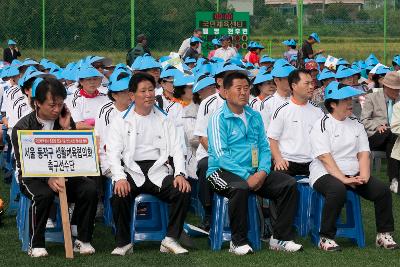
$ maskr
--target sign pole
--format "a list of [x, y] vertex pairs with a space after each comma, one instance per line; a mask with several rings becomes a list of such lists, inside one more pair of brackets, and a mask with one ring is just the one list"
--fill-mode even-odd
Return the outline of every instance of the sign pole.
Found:
[[63, 190], [59, 192], [60, 206], [62, 222], [64, 238], [64, 244], [65, 248], [66, 258], [72, 259], [74, 258], [72, 244], [71, 232], [70, 225], [68, 209], [68, 205], [66, 191], [65, 178], [63, 177], [58, 177], [59, 180], [63, 189]]

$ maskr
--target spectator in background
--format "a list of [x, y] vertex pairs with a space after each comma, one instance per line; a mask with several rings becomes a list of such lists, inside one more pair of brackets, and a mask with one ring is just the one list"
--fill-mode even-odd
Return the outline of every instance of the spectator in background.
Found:
[[250, 42], [249, 46], [248, 47], [249, 52], [246, 54], [245, 59], [248, 62], [258, 67], [259, 65], [261, 51], [265, 48], [260, 43], [256, 42]]
[[316, 56], [324, 52], [324, 50], [320, 50], [314, 53], [313, 48], [312, 46], [316, 43], [320, 43], [320, 39], [317, 33], [311, 33], [307, 40], [305, 40], [301, 48], [302, 58], [302, 60], [309, 59], [314, 59], [315, 57]]
[[212, 45], [214, 46], [214, 50], [211, 50], [208, 55], [208, 59], [212, 59], [210, 58], [214, 57], [215, 53], [218, 48], [222, 47], [222, 46], [221, 42], [217, 39], [216, 38], [212, 40]]
[[143, 34], [139, 34], [137, 37], [137, 46], [128, 51], [126, 61], [127, 61], [127, 65], [130, 66], [132, 65], [134, 61], [138, 56], [142, 56], [146, 53], [150, 55], [151, 55], [150, 51], [147, 46], [148, 40], [147, 41], [147, 36]]
[[193, 58], [197, 60], [200, 55], [198, 51], [198, 49], [203, 41], [199, 38], [194, 36], [190, 38], [190, 47], [186, 49], [182, 57], [184, 60], [188, 58]]
[[290, 62], [292, 56], [298, 54], [298, 50], [296, 48], [297, 44], [295, 40], [293, 39], [289, 39], [284, 41], [281, 43], [287, 46], [287, 50], [284, 54], [284, 58], [288, 61]]
[[17, 43], [13, 40], [9, 39], [11, 40], [8, 40], [8, 48], [5, 48], [3, 54], [3, 60], [11, 64], [14, 59], [16, 59], [21, 56], [21, 54], [17, 46], [16, 45]]
[[[181, 45], [178, 51], [178, 54], [181, 56], [183, 56], [185, 52], [190, 46], [190, 40], [192, 37], [196, 37], [201, 39], [202, 35], [202, 30], [200, 29], [195, 29], [192, 36], [184, 40]], [[197, 49], [197, 51], [200, 55], [201, 52], [201, 43]]]
[[226, 61], [230, 59], [236, 55], [237, 53], [237, 52], [232, 46], [231, 48], [231, 43], [232, 41], [230, 36], [227, 35], [222, 37], [221, 36], [220, 40], [222, 44], [222, 47], [217, 49], [214, 55], [214, 57], [216, 57], [224, 59]]

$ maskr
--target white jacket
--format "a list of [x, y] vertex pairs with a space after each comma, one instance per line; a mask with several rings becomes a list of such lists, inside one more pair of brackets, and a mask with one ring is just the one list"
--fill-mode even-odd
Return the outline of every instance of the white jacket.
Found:
[[[136, 142], [141, 140], [137, 140], [136, 128], [135, 111], [131, 107], [123, 117], [116, 116], [111, 123], [107, 140], [107, 149], [106, 153], [111, 172], [111, 176], [113, 183], [122, 179], [126, 179], [127, 176], [125, 172], [129, 173], [138, 188], [143, 185], [145, 181], [145, 177], [139, 165], [133, 160], [135, 152]], [[173, 157], [175, 172], [174, 176], [184, 173], [186, 177], [185, 160], [182, 150], [181, 143], [177, 135], [176, 129], [173, 123], [167, 118], [165, 114], [156, 107], [153, 110], [159, 119], [161, 132], [158, 132], [160, 138], [155, 141], [154, 145], [160, 148], [160, 157], [148, 171], [148, 176], [151, 182], [160, 188], [165, 177], [172, 174], [172, 170], [166, 163], [169, 156]], [[121, 158], [124, 163], [124, 166], [121, 165]]]

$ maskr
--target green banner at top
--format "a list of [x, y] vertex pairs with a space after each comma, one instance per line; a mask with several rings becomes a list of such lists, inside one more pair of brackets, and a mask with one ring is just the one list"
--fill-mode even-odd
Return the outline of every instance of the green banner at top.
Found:
[[240, 53], [247, 49], [250, 31], [250, 16], [248, 12], [238, 12], [226, 13], [212, 12], [207, 11], [203, 12], [196, 12], [196, 27], [202, 29], [204, 42], [202, 45], [202, 54], [207, 55], [209, 51], [213, 50], [214, 48], [211, 42], [213, 38], [219, 38], [224, 35], [232, 36], [233, 43], [232, 44], [238, 51]]

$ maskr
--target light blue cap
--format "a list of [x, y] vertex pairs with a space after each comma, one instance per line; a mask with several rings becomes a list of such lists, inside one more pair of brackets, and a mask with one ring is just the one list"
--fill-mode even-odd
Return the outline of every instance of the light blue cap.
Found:
[[[153, 57], [146, 53], [141, 58], [140, 65], [139, 63], [137, 68], [133, 68], [136, 70], [144, 70], [156, 68], [160, 68], [161, 70], [161, 64], [153, 58]], [[132, 66], [135, 65], [136, 59], [135, 61]]]
[[109, 91], [115, 92], [119, 92], [124, 91], [129, 89], [129, 82], [131, 78], [131, 76], [127, 76], [118, 80], [116, 79], [111, 79], [109, 80], [110, 82], [108, 86]]
[[194, 85], [195, 79], [196, 78], [192, 75], [185, 75], [182, 73], [174, 76], [174, 80], [173, 85], [174, 87], [181, 86], [185, 86]]
[[336, 65], [338, 66], [343, 65], [350, 65], [350, 63], [344, 59], [343, 58], [339, 58], [339, 59]]
[[215, 85], [215, 79], [209, 76], [203, 75], [199, 77], [194, 85], [193, 89], [193, 93], [194, 93], [198, 92], [207, 87], [213, 85]]
[[44, 79], [40, 77], [36, 78], [32, 85], [31, 96], [33, 98], [37, 97], [36, 96], [37, 87], [39, 86], [39, 85]]
[[392, 62], [396, 63], [394, 64], [400, 65], [400, 55], [395, 55], [393, 58]]
[[259, 43], [254, 41], [250, 41], [248, 45], [248, 50], [253, 49], [263, 49], [266, 48]]
[[12, 66], [12, 65], [8, 67], [6, 71], [3, 71], [2, 76], [3, 74], [3, 78], [13, 77], [19, 75], [20, 73], [17, 66]]
[[85, 64], [79, 68], [78, 73], [78, 79], [83, 79], [93, 77], [103, 77], [103, 75], [96, 69], [90, 65], [87, 65]]
[[260, 62], [261, 63], [274, 63], [275, 61], [276, 60], [272, 58], [267, 55], [265, 55], [261, 57]]
[[42, 66], [43, 66], [44, 69], [49, 69], [58, 67], [58, 68], [60, 67], [56, 64], [47, 59], [44, 58], [40, 60], [39, 64]]
[[317, 42], [320, 43], [320, 38], [318, 34], [314, 32], [315, 33], [312, 33], [308, 36], [311, 37]]
[[212, 57], [210, 61], [219, 62], [225, 62], [225, 60], [221, 58], [217, 57]]
[[11, 39], [8, 40], [8, 45], [16, 45], [17, 44], [16, 41], [15, 41]]
[[196, 63], [196, 59], [195, 58], [187, 57], [184, 61], [185, 64]]
[[182, 73], [182, 72], [174, 67], [170, 66], [169, 66], [165, 68], [161, 71], [160, 78], [161, 79], [169, 77], [175, 77], [175, 75], [178, 75]]
[[217, 45], [218, 46], [222, 46], [221, 42], [217, 39], [215, 38], [213, 39], [211, 40], [213, 41], [211, 41], [214, 46]]
[[11, 62], [11, 66], [14, 66], [19, 67], [22, 63], [20, 60], [16, 59], [15, 59]]
[[355, 64], [354, 62], [351, 66], [351, 70], [352, 68], [353, 70], [356, 74], [360, 74], [362, 70], [359, 65], [359, 64], [355, 62]]
[[339, 100], [349, 98], [351, 97], [361, 95], [366, 93], [364, 92], [356, 89], [350, 86], [343, 84], [340, 83], [336, 81], [332, 81], [325, 89], [324, 100], [333, 99]]
[[338, 67], [335, 77], [336, 79], [340, 79], [353, 76], [353, 75], [357, 74], [354, 70], [345, 66], [342, 65]]
[[131, 72], [128, 70], [122, 67], [120, 68], [118, 68], [114, 69], [113, 73], [110, 75], [109, 80], [110, 84], [113, 81], [117, 80], [118, 76], [122, 73], [126, 73], [127, 75], [131, 76]]
[[255, 85], [263, 83], [267, 81], [269, 81], [273, 80], [273, 76], [270, 74], [266, 73], [262, 73], [257, 75], [256, 75], [255, 79], [253, 83], [253, 85]]
[[59, 67], [55, 66], [54, 66], [49, 70], [49, 74], [53, 75], [54, 76], [59, 80], [64, 79], [63, 73], [63, 69]]
[[286, 59], [280, 58], [281, 59], [277, 59], [274, 63], [273, 67], [276, 68], [274, 67], [279, 67], [285, 65], [285, 64], [289, 64], [289, 63]]
[[386, 75], [389, 71], [390, 73], [390, 68], [386, 66], [379, 66], [376, 70], [375, 74], [380, 75]]
[[278, 64], [272, 68], [271, 75], [275, 78], [284, 78], [288, 77], [291, 72], [296, 69], [296, 68], [291, 65], [288, 63], [284, 63], [283, 65], [279, 64]]
[[77, 63], [73, 62], [71, 62], [65, 67], [62, 73], [62, 77], [66, 80], [77, 81]]
[[203, 43], [202, 39], [198, 38], [199, 37], [192, 36], [190, 39], [190, 43], [195, 43], [196, 42]]
[[295, 40], [293, 39], [289, 39], [284, 41], [281, 43], [287, 46], [296, 46], [297, 44]]
[[36, 77], [42, 74], [44, 74], [43, 72], [39, 72], [34, 66], [29, 66], [23, 75], [18, 81], [18, 83], [19, 87], [23, 87], [24, 83], [28, 81], [30, 79], [34, 77]]
[[297, 61], [298, 57], [295, 53], [294, 55], [291, 55], [290, 60], [290, 62], [295, 61]]
[[248, 69], [255, 69], [256, 68], [255, 65], [250, 62], [248, 62], [245, 64], [245, 68]]
[[326, 61], [326, 58], [324, 56], [320, 55], [318, 55], [315, 59], [316, 62], [320, 64], [323, 63], [327, 62]]
[[99, 61], [103, 63], [105, 65], [103, 66], [107, 66], [111, 65], [112, 61], [110, 58], [108, 58], [100, 56], [87, 56], [84, 61], [85, 61], [86, 64], [93, 64], [95, 62]]
[[318, 74], [317, 79], [317, 80], [321, 81], [327, 79], [334, 78], [335, 80], [335, 73], [334, 73], [328, 69], [324, 69]]
[[21, 63], [19, 67], [25, 66], [38, 65], [40, 64], [36, 61], [32, 59], [28, 58], [26, 59]]
[[367, 57], [367, 59], [365, 61], [366, 64], [369, 65], [375, 65], [379, 63], [379, 61], [376, 56], [372, 53]]
[[216, 71], [215, 75], [219, 75], [225, 72], [230, 71], [240, 71], [247, 74], [246, 70], [236, 65], [229, 62], [227, 62], [227, 63], [219, 65], [217, 70]]
[[366, 65], [365, 69], [370, 71], [374, 68], [376, 64], [375, 65], [373, 64], [367, 64], [367, 67]]
[[163, 56], [159, 58], [158, 62], [161, 63], [171, 59], [171, 57], [169, 56]]

